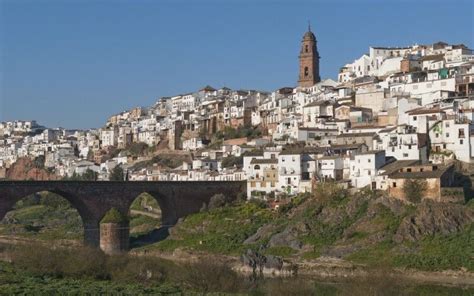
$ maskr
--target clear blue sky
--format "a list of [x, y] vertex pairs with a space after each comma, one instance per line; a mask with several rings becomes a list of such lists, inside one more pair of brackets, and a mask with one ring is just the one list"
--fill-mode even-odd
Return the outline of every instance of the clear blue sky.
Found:
[[339, 67], [367, 52], [369, 46], [401, 46], [416, 43], [431, 43], [441, 40], [451, 43], [463, 43], [472, 48], [474, 44], [474, 1], [464, 1], [255, 1], [157, 1], [131, 0], [127, 1], [55, 0], [0, 0], [0, 121], [19, 119], [34, 119], [50, 127], [84, 128], [102, 126], [108, 116], [135, 106], [148, 106], [155, 102], [157, 98], [196, 90], [207, 84], [217, 87], [226, 86], [233, 88], [272, 90], [284, 86], [295, 86], [297, 78], [297, 59], [300, 42], [310, 20], [317, 38], [321, 61], [321, 77], [336, 78]]

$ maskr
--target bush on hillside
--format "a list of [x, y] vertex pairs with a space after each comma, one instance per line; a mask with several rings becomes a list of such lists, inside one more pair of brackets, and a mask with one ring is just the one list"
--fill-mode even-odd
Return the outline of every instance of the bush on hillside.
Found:
[[128, 222], [128, 218], [127, 216], [123, 214], [115, 208], [111, 208], [104, 216], [100, 223], [124, 223]]
[[416, 204], [417, 203], [421, 202], [422, 199], [425, 192], [427, 188], [427, 184], [426, 180], [422, 179], [407, 179], [404, 183], [403, 187], [403, 191], [405, 195], [406, 198], [411, 202]]

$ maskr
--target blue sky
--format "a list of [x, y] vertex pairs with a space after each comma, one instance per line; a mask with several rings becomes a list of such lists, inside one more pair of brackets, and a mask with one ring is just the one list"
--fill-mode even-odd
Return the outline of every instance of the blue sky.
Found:
[[49, 127], [85, 128], [102, 126], [110, 115], [135, 106], [148, 106], [155, 102], [157, 98], [196, 90], [207, 84], [217, 87], [226, 86], [233, 88], [272, 90], [284, 86], [295, 86], [297, 78], [297, 59], [300, 42], [310, 20], [318, 41], [318, 46], [321, 57], [321, 77], [336, 78], [339, 67], [367, 52], [369, 46], [401, 46], [416, 43], [431, 43], [441, 40], [451, 43], [464, 43], [470, 47], [474, 46], [474, 1], [273, 1], [269, 0], [215, 1], [159, 1], [131, 0], [127, 1], [61, 0], [0, 0], [0, 121], [19, 119], [35, 119]]

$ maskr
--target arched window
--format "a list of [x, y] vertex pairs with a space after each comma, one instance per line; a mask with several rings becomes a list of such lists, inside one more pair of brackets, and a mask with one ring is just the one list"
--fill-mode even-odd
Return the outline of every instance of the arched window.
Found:
[[305, 52], [309, 52], [309, 46], [307, 45], [305, 45]]
[[254, 168], [256, 170], [260, 169], [260, 166], [259, 165], [255, 165]]
[[306, 67], [304, 69], [304, 75], [306, 78], [309, 74], [309, 69], [310, 68]]

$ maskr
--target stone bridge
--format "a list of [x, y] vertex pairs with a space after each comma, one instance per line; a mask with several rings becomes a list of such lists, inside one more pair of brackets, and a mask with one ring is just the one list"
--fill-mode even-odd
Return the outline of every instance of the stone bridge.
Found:
[[156, 199], [161, 208], [163, 225], [174, 225], [178, 219], [192, 213], [198, 212], [203, 204], [207, 204], [214, 194], [222, 193], [235, 199], [239, 192], [246, 192], [246, 183], [242, 181], [133, 181], [120, 181], [116, 182], [112, 181], [0, 181], [0, 220], [4, 217], [7, 212], [11, 210], [17, 201], [29, 195], [44, 191], [55, 193], [66, 199], [78, 212], [81, 217], [84, 228], [84, 240], [86, 244], [98, 247], [100, 238], [99, 223], [107, 211], [114, 207], [124, 214], [128, 214], [131, 204], [141, 193], [148, 193]]

